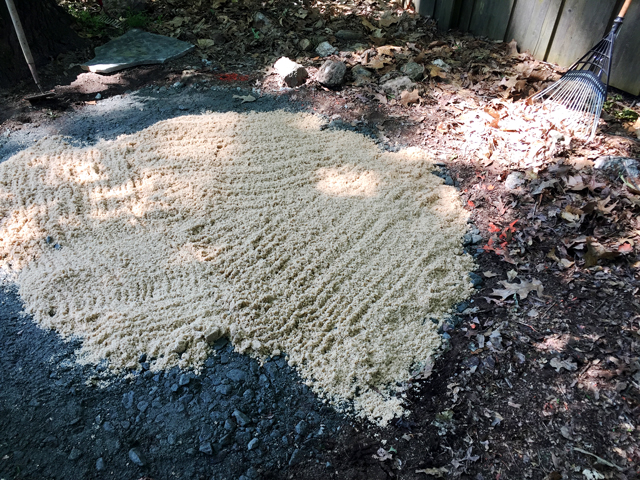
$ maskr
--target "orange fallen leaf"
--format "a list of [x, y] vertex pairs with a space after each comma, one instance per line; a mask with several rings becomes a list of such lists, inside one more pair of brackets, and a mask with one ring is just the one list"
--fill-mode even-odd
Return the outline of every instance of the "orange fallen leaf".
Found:
[[630, 243], [626, 242], [624, 243], [618, 247], [618, 251], [619, 253], [624, 255], [629, 254], [633, 252], [633, 247]]

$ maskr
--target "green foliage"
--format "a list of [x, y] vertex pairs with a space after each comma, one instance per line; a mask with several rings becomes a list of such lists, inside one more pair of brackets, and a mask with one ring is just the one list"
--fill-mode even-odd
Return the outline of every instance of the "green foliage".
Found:
[[125, 25], [129, 28], [135, 28], [144, 29], [148, 25], [150, 21], [148, 17], [145, 13], [137, 12], [138, 13], [129, 10], [125, 16]]
[[639, 114], [633, 110], [629, 108], [625, 107], [621, 107], [618, 102], [620, 102], [623, 98], [621, 95], [616, 94], [610, 95], [603, 105], [603, 110], [618, 120], [622, 122], [631, 122], [635, 121], [639, 118]]
[[615, 94], [613, 95], [609, 95], [607, 99], [604, 103], [603, 106], [603, 110], [611, 115], [616, 103], [622, 100], [622, 96]]
[[618, 111], [614, 113], [614, 115], [618, 120], [623, 121], [634, 121], [638, 119], [639, 118], [639, 114], [632, 110], [628, 108], [624, 108], [624, 109]]
[[100, 36], [105, 35], [108, 30], [112, 27], [99, 17], [86, 10], [81, 10], [70, 4], [68, 11], [74, 18], [81, 30], [87, 34], [87, 36]]
[[256, 30], [253, 28], [251, 28], [251, 31], [253, 35], [255, 40], [259, 40], [260, 36], [260, 32]]

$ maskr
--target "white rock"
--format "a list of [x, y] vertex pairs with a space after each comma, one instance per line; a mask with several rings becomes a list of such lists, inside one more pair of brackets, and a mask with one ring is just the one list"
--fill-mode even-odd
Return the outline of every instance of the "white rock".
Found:
[[386, 92], [398, 96], [404, 91], [410, 91], [414, 89], [416, 85], [409, 77], [405, 76], [401, 76], [391, 80], [387, 81], [381, 85], [382, 89]]
[[281, 57], [274, 65], [274, 69], [277, 74], [282, 77], [287, 86], [292, 87], [296, 87], [303, 84], [308, 77], [308, 72], [303, 66], [285, 57]]

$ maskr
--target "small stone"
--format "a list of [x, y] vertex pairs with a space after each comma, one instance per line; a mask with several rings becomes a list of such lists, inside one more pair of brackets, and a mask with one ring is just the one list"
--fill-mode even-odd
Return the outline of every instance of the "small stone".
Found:
[[236, 423], [234, 419], [226, 419], [224, 425], [225, 430], [233, 432], [236, 428]]
[[185, 374], [182, 374], [179, 379], [179, 382], [178, 382], [180, 386], [185, 386], [189, 384], [190, 380], [189, 376]]
[[330, 44], [329, 42], [325, 41], [323, 42], [322, 42], [317, 46], [315, 50], [318, 55], [322, 57], [325, 57], [333, 54], [337, 52], [337, 49]]
[[550, 130], [548, 134], [549, 138], [553, 139], [556, 143], [559, 143], [565, 140], [565, 138], [563, 134], [555, 130]]
[[226, 373], [227, 378], [234, 382], [240, 382], [245, 381], [246, 377], [246, 375], [244, 371], [237, 369], [233, 369]]
[[101, 471], [104, 470], [105, 466], [104, 461], [102, 457], [101, 457], [96, 460], [96, 469], [97, 471]]
[[303, 420], [302, 420], [295, 426], [295, 430], [298, 435], [302, 435], [302, 436], [306, 434], [308, 430], [308, 423]]
[[53, 238], [51, 236], [47, 236], [45, 239], [46, 244], [51, 244], [53, 242]]
[[306, 51], [310, 48], [311, 44], [310, 40], [306, 39], [301, 39], [298, 44], [301, 50]]
[[285, 57], [281, 57], [274, 65], [274, 69], [277, 74], [282, 77], [286, 85], [293, 88], [304, 84], [309, 75], [306, 69], [301, 65]]
[[170, 390], [173, 392], [177, 392], [177, 391], [179, 388], [178, 384], [175, 384], [175, 383], [171, 385]]
[[207, 455], [211, 455], [213, 454], [213, 450], [212, 446], [210, 442], [200, 443], [199, 451]]
[[469, 275], [471, 281], [474, 288], [481, 288], [484, 282], [483, 278], [479, 275], [473, 272], [470, 272]]
[[328, 60], [320, 67], [317, 73], [316, 78], [318, 82], [328, 87], [338, 87], [343, 83], [346, 72], [346, 66], [342, 61]]
[[441, 59], [437, 59], [432, 62], [432, 63], [440, 68], [445, 71], [449, 71], [451, 68], [451, 66], [446, 63]]
[[446, 176], [445, 177], [445, 185], [450, 186], [454, 186], [454, 181], [452, 177], [448, 175]]
[[299, 463], [302, 459], [302, 454], [299, 449], [295, 449], [292, 454], [289, 461], [289, 466], [293, 466]]
[[172, 86], [173, 88], [178, 89], [184, 87], [184, 84], [182, 82], [176, 81]]
[[250, 401], [254, 398], [254, 394], [253, 390], [249, 389], [247, 389], [243, 394], [243, 398], [248, 401]]
[[100, 100], [102, 97], [100, 93], [98, 93], [95, 97], [96, 100]]
[[254, 438], [248, 443], [247, 447], [249, 451], [253, 450], [253, 449], [258, 447], [260, 442], [258, 438]]
[[82, 454], [82, 452], [78, 449], [74, 447], [73, 447], [70, 453], [68, 458], [73, 461], [78, 459]]
[[469, 303], [467, 302], [461, 302], [461, 303], [457, 305], [456, 309], [458, 313], [462, 313], [463, 312], [468, 308], [469, 308]]
[[252, 419], [238, 409], [233, 412], [233, 416], [240, 427], [244, 427], [250, 424]]
[[213, 434], [213, 429], [211, 425], [205, 424], [201, 427], [201, 431], [199, 437], [200, 442], [205, 442], [211, 439], [211, 438]]
[[128, 455], [131, 461], [135, 464], [142, 467], [146, 464], [146, 459], [138, 448], [133, 448], [129, 450]]
[[372, 82], [372, 73], [361, 65], [355, 65], [351, 70], [351, 74], [354, 80], [354, 86], [361, 86]]
[[478, 244], [482, 242], [483, 241], [483, 237], [481, 235], [477, 234], [472, 234], [472, 244]]
[[410, 91], [414, 89], [417, 85], [407, 76], [401, 76], [387, 81], [381, 85], [382, 89], [386, 92], [393, 95], [398, 96], [404, 91]]
[[167, 443], [170, 445], [174, 445], [176, 442], [176, 436], [173, 434], [169, 434], [167, 437]]
[[217, 392], [223, 395], [229, 395], [232, 391], [233, 390], [231, 386], [226, 384], [223, 384], [216, 387], [216, 392]]
[[335, 32], [335, 36], [340, 39], [346, 41], [353, 41], [358, 40], [362, 38], [361, 34], [357, 32], [349, 30], [337, 30], [339, 31]]
[[271, 25], [271, 21], [267, 16], [260, 12], [256, 12], [254, 16], [253, 26], [258, 29], [263, 30], [268, 29]]
[[125, 408], [125, 409], [129, 409], [133, 408], [134, 394], [133, 390], [129, 392], [124, 394], [123, 395], [123, 404]]
[[521, 172], [511, 172], [507, 177], [505, 181], [505, 187], [509, 190], [515, 190], [525, 182], [525, 175]]
[[233, 444], [234, 439], [234, 435], [231, 433], [229, 433], [225, 435], [220, 439], [219, 444], [222, 446], [227, 446]]
[[137, 405], [138, 410], [143, 413], [145, 412], [149, 405], [149, 403], [145, 401], [139, 401]]
[[409, 62], [401, 67], [401, 72], [408, 76], [411, 80], [418, 81], [422, 79], [424, 75], [425, 67], [422, 65], [415, 62]]
[[630, 176], [634, 178], [640, 177], [640, 163], [638, 160], [631, 158], [615, 156], [602, 156], [595, 160], [594, 168], [600, 170], [604, 170], [615, 175], [617, 178], [620, 174], [626, 177]]

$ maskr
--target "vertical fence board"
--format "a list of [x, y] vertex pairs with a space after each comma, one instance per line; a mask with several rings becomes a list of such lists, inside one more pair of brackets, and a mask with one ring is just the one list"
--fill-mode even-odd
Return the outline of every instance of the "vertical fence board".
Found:
[[583, 0], [567, 0], [559, 21], [557, 30], [550, 49], [547, 61], [567, 66], [572, 64], [583, 55], [599, 41], [601, 40], [607, 30], [609, 21], [616, 5], [616, 0], [587, 1]]
[[614, 45], [614, 52], [611, 79], [610, 84], [615, 87], [635, 95], [640, 95], [640, 28], [638, 27], [640, 20], [640, 3], [636, 2], [630, 6], [619, 34]]
[[[527, 50], [536, 58], [568, 67], [595, 45], [606, 33], [623, 0], [414, 0], [418, 12], [436, 19], [441, 31], [456, 28], [493, 39], [509, 41], [514, 38], [522, 50]], [[640, 0], [632, 3], [615, 45], [611, 82], [612, 86], [636, 95], [640, 94]]]
[[500, 40], [504, 40], [512, 9], [514, 4], [514, 0], [476, 0], [471, 20], [469, 29], [474, 35], [485, 36], [491, 39]]
[[460, 18], [458, 28], [463, 32], [469, 31], [471, 19], [473, 14], [475, 0], [462, 0], [460, 12]]
[[458, 17], [460, 9], [460, 0], [438, 0], [436, 3], [434, 18], [437, 20], [439, 29], [442, 31], [446, 31], [452, 28], [458, 28]]
[[521, 0], [516, 3], [511, 20], [504, 41], [510, 41], [515, 38], [521, 51], [528, 51], [536, 58], [543, 59], [552, 36], [554, 26], [560, 11], [562, 0], [533, 0], [523, 1]]
[[436, 0], [414, 0], [415, 9], [419, 14], [423, 16], [427, 16], [432, 18], [434, 17], [434, 13], [436, 2]]

